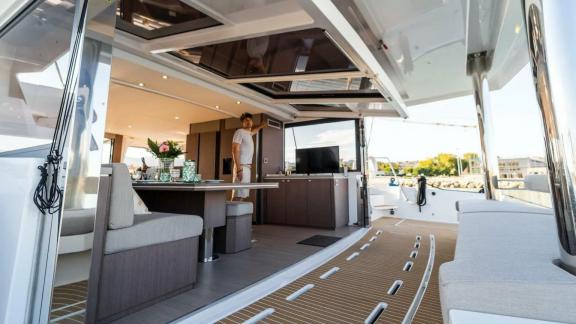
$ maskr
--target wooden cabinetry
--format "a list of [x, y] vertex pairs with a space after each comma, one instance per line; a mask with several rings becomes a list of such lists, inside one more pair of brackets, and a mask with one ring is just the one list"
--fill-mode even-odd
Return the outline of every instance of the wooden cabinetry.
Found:
[[348, 219], [348, 201], [347, 178], [325, 178], [315, 179], [311, 177], [304, 178], [276, 178], [268, 179], [264, 181], [279, 182], [280, 189], [266, 191], [265, 200], [264, 222], [270, 224], [281, 224], [335, 229], [334, 228], [347, 225]]
[[308, 189], [306, 180], [296, 179], [286, 179], [286, 186], [285, 205], [286, 215], [286, 224], [303, 226], [308, 225], [307, 220], [307, 209]]
[[285, 196], [286, 186], [285, 179], [277, 181], [279, 185], [278, 189], [267, 190], [264, 192], [265, 202], [265, 211], [266, 215], [265, 222], [269, 224], [286, 224]]

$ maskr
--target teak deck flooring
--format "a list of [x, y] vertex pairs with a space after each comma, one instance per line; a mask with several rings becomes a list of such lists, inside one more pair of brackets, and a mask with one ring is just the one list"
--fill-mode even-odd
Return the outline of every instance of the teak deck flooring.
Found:
[[[383, 218], [374, 222], [372, 230], [363, 238], [343, 253], [301, 278], [220, 321], [220, 323], [242, 323], [267, 310], [274, 309], [273, 313], [258, 323], [364, 323], [375, 307], [381, 302], [386, 303], [387, 307], [374, 323], [401, 323], [412, 303], [421, 282], [430, 254], [430, 234], [434, 234], [436, 251], [433, 270], [428, 287], [412, 323], [442, 323], [438, 286], [438, 268], [442, 263], [452, 260], [457, 232], [457, 226], [453, 225], [409, 220], [402, 221], [396, 218]], [[315, 286], [292, 301], [286, 298], [307, 285]], [[389, 290], [397, 279], [404, 282], [394, 295], [389, 295]], [[335, 267], [340, 269], [326, 279], [321, 279], [320, 276]], [[409, 271], [403, 271], [406, 261], [413, 261], [413, 268]], [[416, 235], [421, 237], [419, 248], [415, 249]], [[415, 258], [410, 258], [413, 250], [419, 251]], [[368, 242], [370, 245], [361, 250]], [[356, 257], [349, 259], [356, 252]]]

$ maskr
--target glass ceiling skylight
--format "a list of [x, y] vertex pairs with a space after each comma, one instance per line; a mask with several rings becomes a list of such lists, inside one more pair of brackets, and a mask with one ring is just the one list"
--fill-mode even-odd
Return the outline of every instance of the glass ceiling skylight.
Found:
[[337, 72], [353, 72], [358, 71], [356, 67], [327, 36], [321, 28], [304, 30], [235, 41], [194, 48], [184, 49], [171, 52], [175, 56], [229, 79], [241, 78], [282, 76]]
[[117, 10], [117, 27], [122, 30], [146, 39], [153, 39], [186, 32], [193, 31], [216, 26], [221, 25], [221, 23], [179, 0], [121, 0]]

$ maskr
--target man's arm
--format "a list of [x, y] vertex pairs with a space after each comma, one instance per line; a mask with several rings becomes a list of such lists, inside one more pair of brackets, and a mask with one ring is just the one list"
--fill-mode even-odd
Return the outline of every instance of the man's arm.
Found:
[[251, 130], [251, 135], [255, 135], [256, 134], [262, 129], [266, 127], [267, 127], [267, 121], [263, 121], [261, 124], [256, 127], [253, 127]]
[[240, 162], [240, 144], [238, 143], [232, 143], [232, 157], [236, 172], [236, 176], [240, 181], [242, 178], [242, 170]]

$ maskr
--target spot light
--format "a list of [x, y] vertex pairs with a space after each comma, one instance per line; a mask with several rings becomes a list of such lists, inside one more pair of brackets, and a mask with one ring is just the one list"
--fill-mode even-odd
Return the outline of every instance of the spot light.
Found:
[[215, 109], [219, 110], [220, 108], [221, 107], [217, 105], [216, 104]]
[[140, 87], [144, 87], [145, 85], [145, 84], [141, 82], [138, 84]]
[[128, 128], [132, 128], [132, 125], [128, 125]]
[[163, 75], [162, 78], [166, 80], [167, 78], [168, 80], [168, 76], [167, 75]]
[[521, 28], [520, 24], [516, 24], [515, 27], [514, 31], [515, 31], [516, 34], [519, 34], [521, 30]]
[[236, 104], [239, 105], [242, 103], [240, 101], [236, 101]]
[[179, 116], [175, 116], [174, 118], [175, 120], [179, 120], [181, 118]]

